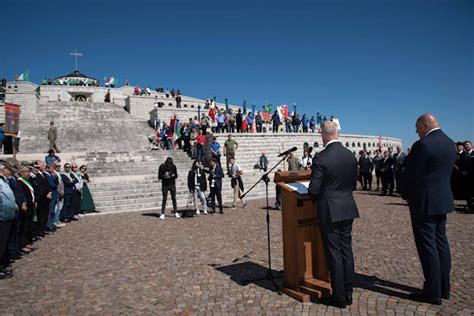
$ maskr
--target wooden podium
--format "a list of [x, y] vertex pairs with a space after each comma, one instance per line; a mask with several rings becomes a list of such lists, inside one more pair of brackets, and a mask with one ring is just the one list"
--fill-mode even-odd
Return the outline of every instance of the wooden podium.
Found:
[[283, 292], [288, 295], [300, 301], [305, 302], [331, 294], [331, 288], [327, 266], [319, 227], [317, 211], [314, 203], [308, 194], [300, 194], [286, 184], [293, 183], [299, 183], [310, 180], [311, 170], [305, 170], [302, 171], [276, 172], [274, 181], [278, 186], [281, 191], [282, 207], [283, 242], [284, 267]]

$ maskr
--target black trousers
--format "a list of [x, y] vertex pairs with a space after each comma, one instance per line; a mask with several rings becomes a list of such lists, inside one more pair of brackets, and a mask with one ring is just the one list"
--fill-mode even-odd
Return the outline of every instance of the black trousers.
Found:
[[173, 183], [173, 185], [163, 185], [162, 188], [162, 203], [161, 214], [165, 214], [165, 210], [167, 201], [168, 193], [169, 191], [171, 194], [172, 202], [174, 211], [177, 211], [176, 192], [176, 187]]
[[64, 196], [64, 201], [62, 209], [60, 215], [60, 219], [63, 220], [70, 220], [74, 215], [72, 205], [72, 194], [67, 194], [65, 195]]
[[81, 193], [76, 190], [74, 190], [74, 192], [71, 197], [71, 203], [72, 215], [71, 217], [80, 213], [81, 205]]
[[37, 205], [36, 213], [37, 217], [37, 221], [33, 223], [33, 234], [36, 236], [44, 236], [44, 232], [46, 228], [49, 214], [49, 201], [45, 196], [38, 198]]
[[391, 195], [392, 193], [393, 195], [394, 185], [394, 179], [392, 170], [387, 171], [383, 172], [382, 173], [382, 191], [383, 193], [387, 193], [387, 189]]
[[218, 203], [219, 209], [221, 213], [223, 212], [222, 197], [221, 193], [221, 189], [218, 189], [214, 187], [211, 187], [210, 190], [211, 207], [214, 212], [215, 212], [216, 206], [216, 197]]
[[376, 170], [375, 172], [376, 178], [377, 189], [378, 191], [379, 187], [381, 180], [381, 172], [380, 170]]
[[0, 270], [2, 270], [8, 266], [9, 265], [8, 246], [8, 242], [11, 224], [11, 221], [0, 221]]
[[429, 215], [421, 216], [411, 213], [412, 227], [414, 234], [415, 242], [424, 275], [423, 296], [434, 299], [441, 299], [442, 296], [448, 296], [450, 292], [450, 280], [451, 260], [450, 249], [446, 234], [446, 226], [447, 218], [446, 214], [440, 215]]
[[20, 254], [19, 236], [20, 220], [20, 214], [17, 212], [15, 219], [11, 222], [10, 233], [9, 232], [8, 245], [8, 251], [10, 256], [16, 256]]
[[275, 124], [273, 124], [272, 128], [272, 132], [278, 132], [278, 128], [279, 126]]
[[362, 172], [362, 185], [364, 189], [365, 189], [369, 188], [367, 189], [371, 190], [372, 179], [372, 175], [371, 172]]
[[321, 233], [323, 241], [326, 259], [330, 274], [331, 284], [333, 292], [333, 297], [335, 300], [345, 302], [347, 299], [352, 297], [354, 278], [355, 274], [354, 269], [354, 262], [352, 248], [352, 227], [353, 219], [340, 222], [324, 224], [320, 224]]
[[20, 248], [24, 248], [26, 245], [31, 244], [33, 235], [32, 234], [32, 224], [33, 210], [33, 206], [28, 206], [26, 212], [20, 214], [20, 229], [19, 227], [20, 233]]

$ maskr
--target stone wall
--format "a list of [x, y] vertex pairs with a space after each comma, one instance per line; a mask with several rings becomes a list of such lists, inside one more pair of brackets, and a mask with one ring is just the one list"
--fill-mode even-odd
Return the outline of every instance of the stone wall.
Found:
[[17, 104], [21, 105], [22, 114], [29, 114], [36, 113], [38, 108], [39, 101], [39, 97], [36, 92], [38, 86], [31, 82], [27, 81], [16, 81], [12, 82], [8, 82], [6, 91], [5, 102]]
[[133, 88], [131, 87], [112, 88], [100, 87], [74, 86], [46, 85], [41, 85], [41, 103], [64, 101], [69, 102], [73, 97], [73, 95], [82, 94], [90, 96], [90, 102], [97, 103], [103, 102], [107, 91], [110, 91], [111, 97], [111, 102], [124, 107], [126, 104], [125, 99], [131, 94], [133, 94]]

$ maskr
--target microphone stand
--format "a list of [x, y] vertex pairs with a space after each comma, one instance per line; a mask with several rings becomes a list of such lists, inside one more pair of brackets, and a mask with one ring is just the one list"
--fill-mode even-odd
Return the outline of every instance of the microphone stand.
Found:
[[277, 291], [278, 294], [281, 295], [280, 287], [275, 283], [274, 279], [276, 278], [272, 271], [271, 260], [271, 251], [270, 228], [270, 217], [269, 212], [270, 208], [269, 203], [269, 194], [268, 188], [270, 180], [268, 176], [271, 172], [287, 158], [287, 155], [284, 155], [282, 159], [276, 164], [267, 172], [251, 187], [240, 197], [243, 198], [262, 181], [265, 182], [266, 190], [266, 213], [267, 235], [267, 244], [268, 262], [268, 266], [266, 276], [253, 279], [243, 281], [243, 284], [246, 285], [252, 282], [260, 281], [265, 280], [269, 280], [273, 285]]

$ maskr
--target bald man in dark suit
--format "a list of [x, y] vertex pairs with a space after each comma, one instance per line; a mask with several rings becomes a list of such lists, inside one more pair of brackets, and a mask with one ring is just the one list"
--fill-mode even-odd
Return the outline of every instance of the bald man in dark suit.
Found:
[[415, 300], [437, 305], [441, 305], [442, 299], [448, 299], [450, 295], [450, 277], [451, 261], [450, 250], [446, 232], [447, 214], [454, 210], [453, 195], [451, 190], [450, 181], [452, 171], [456, 158], [455, 144], [440, 128], [438, 121], [432, 114], [422, 114], [416, 122], [416, 131], [420, 138], [413, 146], [406, 160], [406, 167], [403, 178], [402, 197], [408, 201], [416, 247], [422, 267], [425, 281], [424, 281], [422, 293], [412, 293], [411, 298]]

